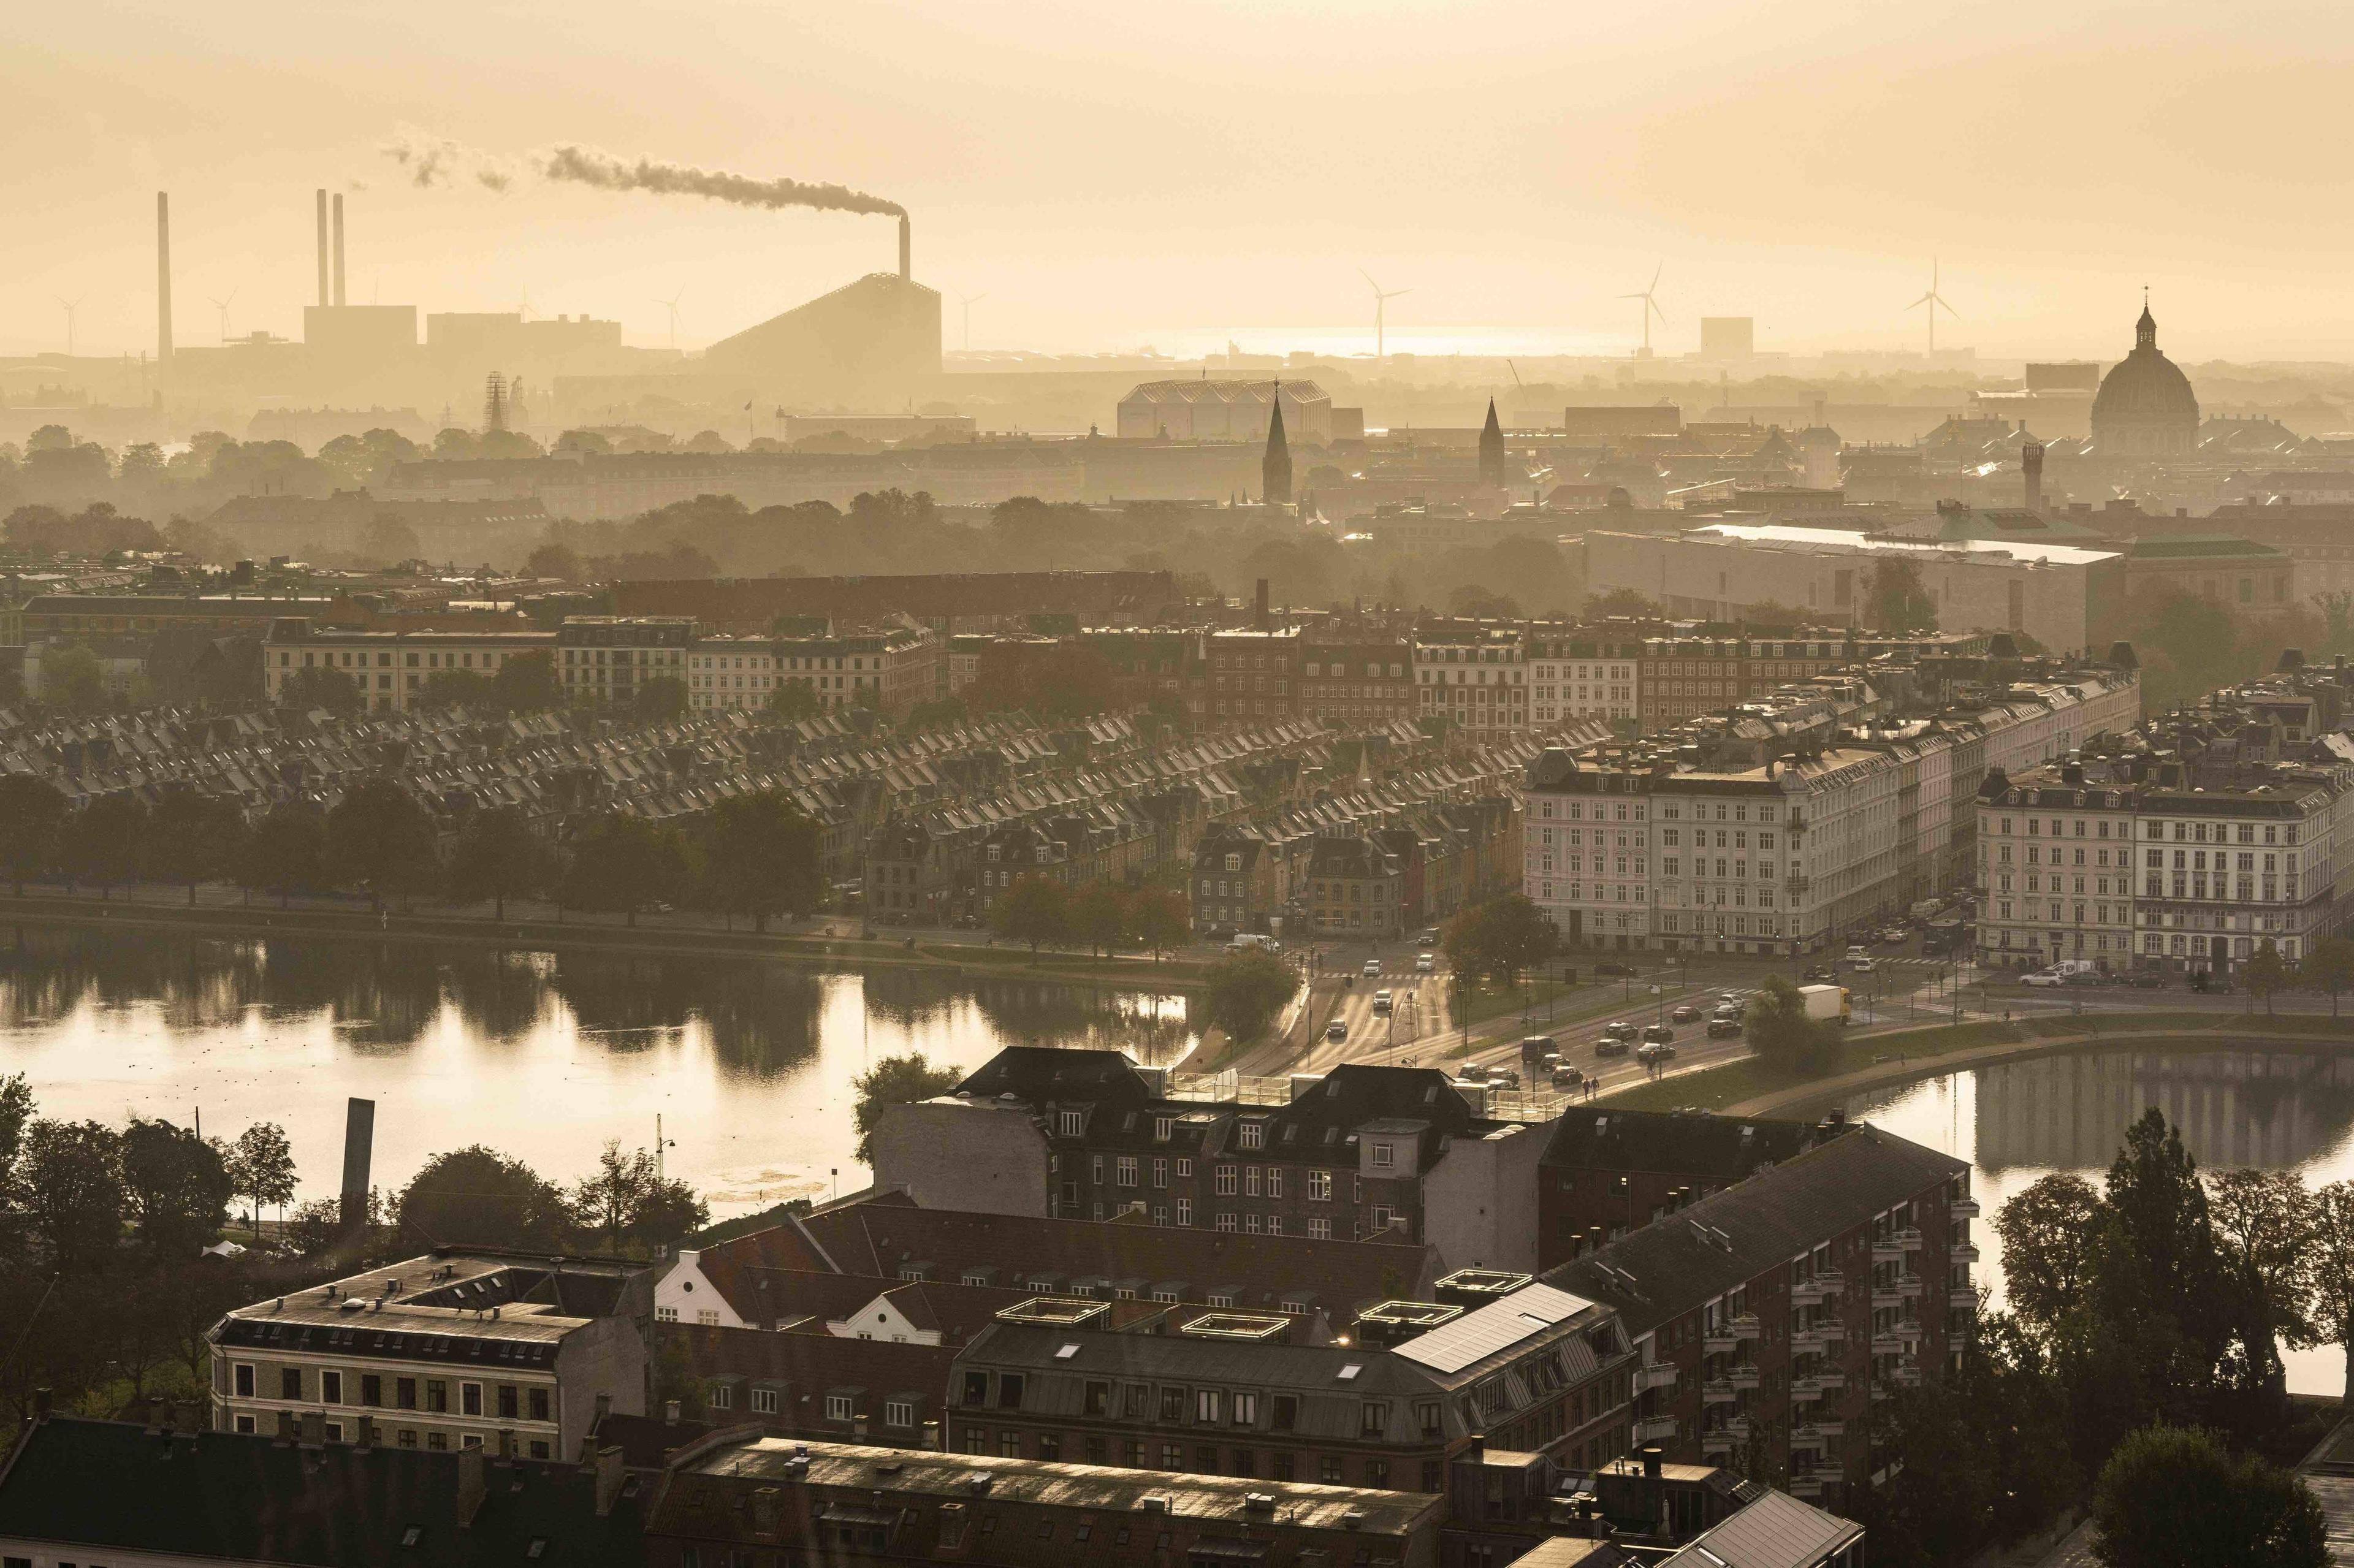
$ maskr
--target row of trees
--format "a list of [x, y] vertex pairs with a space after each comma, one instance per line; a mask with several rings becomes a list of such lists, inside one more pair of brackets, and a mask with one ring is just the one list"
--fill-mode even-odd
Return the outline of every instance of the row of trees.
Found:
[[991, 922], [996, 936], [1028, 946], [1034, 956], [1043, 947], [1078, 947], [1094, 955], [1108, 955], [1124, 948], [1144, 948], [1156, 957], [1184, 944], [1190, 933], [1190, 914], [1184, 896], [1168, 889], [1154, 887], [1129, 888], [1108, 881], [1091, 882], [1075, 889], [1052, 877], [1034, 874], [1020, 876], [991, 905]]
[[595, 813], [578, 821], [564, 845], [543, 840], [530, 817], [515, 807], [480, 808], [464, 817], [445, 858], [435, 821], [406, 789], [387, 780], [363, 784], [323, 812], [302, 803], [281, 806], [249, 825], [231, 802], [189, 791], [168, 794], [152, 810], [130, 794], [101, 797], [76, 813], [56, 788], [40, 779], [0, 778], [0, 872], [21, 890], [27, 880], [62, 878], [110, 891], [150, 880], [185, 885], [191, 904], [200, 885], [223, 879], [285, 899], [295, 892], [345, 890], [366, 894], [379, 908], [385, 899], [440, 894], [464, 904], [490, 902], [500, 919], [509, 899], [549, 895], [567, 908], [635, 915], [657, 904], [677, 901], [752, 920], [762, 930], [771, 916], [814, 908], [822, 895], [817, 825], [786, 796], [773, 791], [731, 797], [682, 829], [616, 813]]
[[[1990, 1544], [2015, 1542], [2046, 1524], [2097, 1476], [2093, 1509], [2114, 1568], [2200, 1561], [2318, 1567], [2309, 1497], [2253, 1453], [2294, 1426], [2279, 1349], [2354, 1339], [2354, 1183], [2309, 1190], [2293, 1174], [2252, 1171], [2200, 1171], [2160, 1112], [2153, 1108], [2133, 1124], [2101, 1187], [2068, 1172], [2044, 1177], [2008, 1202], [1993, 1221], [2001, 1243], [2010, 1310], [1982, 1315], [1955, 1377], [1897, 1393], [1879, 1419], [1893, 1476], [1871, 1494], [1866, 1515], [1877, 1563], [1901, 1565], [1958, 1563]], [[2201, 1476], [2221, 1489], [2193, 1503], [2168, 1491]], [[2192, 1529], [2186, 1510], [2210, 1520]]]
[[[412, 700], [419, 705], [429, 709], [462, 706], [472, 710], [498, 714], [536, 712], [558, 706], [563, 702], [550, 653], [542, 649], [508, 656], [495, 672], [449, 669], [431, 675]], [[356, 714], [366, 706], [366, 697], [355, 677], [342, 669], [313, 665], [292, 672], [281, 687], [277, 700], [281, 707], [300, 711], [323, 710], [341, 717]], [[644, 705], [661, 709], [655, 719], [671, 717], [685, 707], [684, 683], [669, 677], [647, 684], [666, 689]], [[675, 696], [676, 702], [664, 705], [663, 696]]]

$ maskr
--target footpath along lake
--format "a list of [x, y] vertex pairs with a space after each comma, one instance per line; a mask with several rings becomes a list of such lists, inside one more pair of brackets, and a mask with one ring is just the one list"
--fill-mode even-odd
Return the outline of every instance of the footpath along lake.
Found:
[[0, 932], [0, 1073], [25, 1073], [45, 1117], [120, 1121], [130, 1112], [186, 1124], [200, 1111], [207, 1134], [229, 1139], [256, 1119], [283, 1124], [292, 1142], [304, 1198], [330, 1195], [339, 1179], [346, 1097], [376, 1099], [375, 1183], [397, 1188], [430, 1155], [481, 1141], [562, 1182], [588, 1171], [606, 1139], [651, 1149], [661, 1115], [671, 1173], [694, 1181], [720, 1217], [790, 1198], [864, 1185], [867, 1171], [853, 1159], [852, 1081], [875, 1059], [920, 1050], [936, 1062], [970, 1067], [1012, 1044], [1123, 1046], [1148, 1062], [1174, 1061], [1193, 1041], [1184, 996], [922, 969], [830, 971], [771, 962], [515, 951], [338, 941], [246, 941], [30, 929]]

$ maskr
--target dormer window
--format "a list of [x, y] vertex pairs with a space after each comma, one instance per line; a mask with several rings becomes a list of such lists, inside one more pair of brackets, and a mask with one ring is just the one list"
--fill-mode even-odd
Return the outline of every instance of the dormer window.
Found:
[[1255, 1120], [1246, 1120], [1239, 1124], [1239, 1148], [1247, 1150], [1256, 1150], [1264, 1147], [1265, 1123]]
[[1082, 1135], [1084, 1128], [1084, 1112], [1079, 1110], [1061, 1110], [1057, 1117], [1057, 1128], [1059, 1135], [1066, 1137], [1077, 1137]]
[[1225, 858], [1225, 869], [1229, 872], [1239, 872], [1242, 868], [1242, 856], [1238, 853], [1228, 853]]

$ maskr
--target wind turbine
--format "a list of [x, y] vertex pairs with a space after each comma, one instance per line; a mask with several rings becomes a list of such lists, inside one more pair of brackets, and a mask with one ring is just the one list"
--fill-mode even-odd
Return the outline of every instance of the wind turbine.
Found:
[[58, 301], [64, 312], [66, 319], [68, 344], [67, 355], [69, 359], [74, 356], [75, 345], [75, 320], [77, 308], [86, 296], [80, 296], [69, 302], [59, 296]]
[[676, 333], [679, 318], [678, 305], [684, 295], [683, 289], [670, 300], [655, 302], [664, 304], [668, 313], [669, 331], [669, 347], [674, 351], [676, 347]]
[[986, 291], [970, 296], [960, 296], [963, 322], [963, 351], [970, 353], [970, 314], [971, 305], [988, 297]]
[[228, 343], [228, 322], [229, 306], [233, 300], [238, 290], [233, 288], [229, 296], [224, 299], [217, 299], [212, 301], [219, 313], [219, 341], [224, 344]]
[[1412, 291], [1408, 289], [1384, 291], [1362, 266], [1359, 270], [1373, 291], [1376, 303], [1376, 365], [1385, 361], [1385, 302], [1387, 299], [1400, 296]]
[[1933, 360], [1935, 351], [1935, 331], [1937, 312], [1941, 307], [1956, 320], [1962, 319], [1938, 291], [1939, 281], [1938, 261], [1933, 257], [1933, 276], [1931, 289], [1906, 309], [1927, 307], [1927, 354]]
[[1657, 268], [1651, 283], [1646, 290], [1620, 295], [1620, 299], [1636, 299], [1643, 302], [1642, 315], [1643, 341], [1639, 357], [1648, 358], [1653, 356], [1649, 335], [1652, 318], [1655, 313], [1662, 325], [1669, 320], [1661, 308], [1657, 305], [1655, 296], [1657, 285], [1663, 271], [1664, 260]]

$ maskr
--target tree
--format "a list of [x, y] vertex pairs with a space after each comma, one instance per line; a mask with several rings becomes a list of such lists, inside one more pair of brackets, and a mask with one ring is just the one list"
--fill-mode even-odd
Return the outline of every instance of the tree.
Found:
[[656, 676], [642, 684], [632, 699], [631, 716], [642, 726], [673, 722], [684, 715], [690, 705], [688, 692], [684, 681], [676, 676]]
[[1589, 596], [1586, 604], [1586, 615], [1592, 619], [1628, 618], [1638, 620], [1664, 620], [1665, 612], [1660, 604], [1631, 588], [1620, 588], [1600, 595]]
[[218, 1234], [235, 1189], [219, 1147], [166, 1121], [133, 1117], [121, 1139], [121, 1169], [128, 1207], [143, 1243], [159, 1258], [190, 1257]]
[[533, 829], [528, 816], [518, 807], [494, 807], [472, 812], [461, 832], [448, 868], [451, 891], [454, 897], [469, 903], [489, 898], [494, 903], [494, 918], [503, 921], [506, 899], [524, 896], [540, 891], [548, 881], [553, 863], [548, 850]]
[[35, 1099], [24, 1073], [0, 1077], [0, 1194], [11, 1195], [12, 1201], [0, 1202], [0, 1257], [14, 1259], [20, 1255], [27, 1239], [19, 1181], [19, 1160], [23, 1150], [27, 1130], [34, 1117]]
[[1002, 892], [991, 909], [992, 930], [1008, 940], [1027, 943], [1034, 960], [1041, 945], [1059, 943], [1067, 938], [1070, 923], [1070, 899], [1066, 889], [1053, 878], [1029, 873], [1016, 878], [1012, 887]]
[[551, 652], [543, 649], [508, 655], [492, 677], [488, 699], [491, 706], [511, 713], [543, 712], [562, 705]]
[[803, 680], [780, 679], [771, 691], [766, 705], [766, 712], [769, 717], [780, 723], [797, 723], [816, 715], [819, 708], [818, 699], [811, 684]]
[[46, 1119], [33, 1121], [26, 1131], [19, 1167], [24, 1211], [53, 1268], [60, 1274], [80, 1273], [113, 1251], [121, 1240], [126, 1199], [121, 1171], [121, 1139], [111, 1128], [93, 1120], [69, 1122]]
[[1139, 892], [1131, 903], [1130, 918], [1136, 938], [1152, 953], [1157, 962], [1163, 953], [1184, 945], [1191, 934], [1189, 906], [1183, 895], [1165, 889], [1149, 887]]
[[83, 808], [67, 826], [63, 849], [64, 868], [73, 879], [99, 885], [103, 899], [113, 885], [138, 881], [147, 842], [148, 810], [137, 798], [125, 792], [98, 797]]
[[360, 689], [352, 676], [344, 671], [320, 666], [313, 666], [296, 670], [281, 683], [279, 692], [280, 707], [306, 712], [321, 709], [334, 716], [347, 716], [359, 712], [364, 705]]
[[1935, 605], [1924, 588], [1918, 562], [1897, 556], [1882, 556], [1871, 567], [1864, 608], [1865, 625], [1893, 634], [1903, 635], [1935, 630], [1936, 623]]
[[1787, 1070], [1816, 1072], [1831, 1061], [1837, 1047], [1829, 1022], [1808, 1017], [1804, 995], [1789, 980], [1778, 975], [1767, 975], [1748, 1006], [1744, 1024], [1746, 1041], [1757, 1055]]
[[573, 1219], [582, 1230], [603, 1233], [609, 1249], [619, 1252], [626, 1241], [647, 1247], [669, 1245], [707, 1223], [707, 1208], [685, 1182], [665, 1178], [653, 1153], [642, 1149], [624, 1156], [617, 1140], [605, 1142], [597, 1172], [576, 1182], [567, 1198]]
[[317, 886], [325, 881], [326, 829], [323, 817], [312, 807], [299, 803], [279, 806], [263, 818], [246, 841], [237, 874], [240, 885], [249, 889], [259, 887], [277, 893], [283, 909], [292, 889]]
[[563, 1243], [570, 1215], [560, 1192], [523, 1163], [482, 1146], [473, 1145], [429, 1160], [401, 1194], [397, 1206], [398, 1221], [419, 1240], [433, 1245], [464, 1245], [556, 1248]]
[[723, 799], [709, 814], [706, 825], [710, 882], [722, 907], [731, 913], [750, 915], [762, 933], [770, 916], [809, 909], [818, 903], [824, 884], [820, 867], [820, 835], [817, 824], [783, 791], [769, 790]]
[[934, 1064], [919, 1050], [911, 1054], [884, 1057], [854, 1080], [854, 1118], [857, 1138], [854, 1154], [861, 1163], [872, 1166], [872, 1137], [885, 1111], [893, 1106], [919, 1102], [950, 1092], [961, 1079], [961, 1071], [949, 1064]]
[[302, 1256], [316, 1256], [332, 1251], [345, 1237], [341, 1203], [335, 1199], [313, 1199], [300, 1204], [281, 1226], [283, 1239]]
[[569, 865], [562, 880], [560, 896], [566, 906], [625, 914], [627, 924], [633, 927], [640, 911], [673, 897], [685, 875], [685, 856], [676, 833], [637, 818], [606, 812], [590, 820], [575, 838]]
[[2101, 1197], [2089, 1182], [2070, 1172], [2054, 1172], [2038, 1180], [2004, 1203], [1992, 1222], [2002, 1245], [2002, 1266], [2010, 1307], [2020, 1321], [2043, 1342], [2049, 1345], [2063, 1319], [2084, 1304], [2096, 1260], [2099, 1230], [2105, 1220]]
[[1442, 933], [1442, 944], [1454, 971], [1509, 986], [1515, 983], [1526, 970], [1543, 963], [1558, 947], [1558, 931], [1548, 917], [1523, 895], [1511, 895], [1476, 905], [1458, 915]]
[[413, 699], [418, 705], [430, 709], [459, 707], [484, 708], [493, 705], [493, 678], [479, 670], [441, 670], [432, 674]]
[[296, 1190], [296, 1168], [284, 1128], [270, 1122], [258, 1122], [246, 1128], [231, 1148], [228, 1164], [235, 1192], [251, 1199], [253, 1228], [258, 1235], [260, 1211], [266, 1206], [276, 1205], [283, 1218], [284, 1206], [292, 1200]]
[[93, 713], [107, 705], [103, 668], [93, 651], [74, 645], [48, 652], [41, 666], [41, 694], [45, 702], [68, 713]]
[[2315, 986], [2327, 991], [2330, 997], [2333, 1019], [2338, 1017], [2340, 993], [2354, 987], [2354, 940], [2334, 937], [2325, 940], [2313, 949], [2305, 965], [2306, 977]]
[[154, 810], [150, 833], [149, 868], [167, 880], [184, 882], [191, 906], [195, 906], [198, 884], [227, 874], [237, 863], [244, 837], [244, 819], [231, 801], [188, 789], [177, 789], [164, 796]]
[[48, 781], [22, 775], [0, 776], [0, 868], [12, 881], [20, 897], [27, 879], [53, 870], [60, 856], [69, 804], [63, 793]]
[[1204, 1025], [1222, 1028], [1237, 1047], [1257, 1041], [1299, 988], [1299, 975], [1279, 959], [1261, 949], [1253, 948], [1219, 959], [1208, 970], [1204, 996]]
[[2268, 1018], [2273, 1014], [2273, 995], [2288, 979], [2287, 969], [2272, 938], [2264, 938], [2243, 969], [2243, 979], [2249, 994], [2251, 1012], [2257, 996], [2262, 995]]
[[2220, 1357], [2229, 1329], [2229, 1307], [2204, 1190], [2194, 1162], [2160, 1111], [2151, 1107], [2130, 1128], [2106, 1178], [2107, 1206], [2116, 1221], [2140, 1277], [2136, 1281], [2153, 1307], [2171, 1319], [2201, 1353], [2211, 1370]]
[[2101, 1470], [2091, 1506], [2094, 1556], [2108, 1568], [2325, 1568], [2331, 1562], [2323, 1511], [2300, 1478], [2254, 1455], [2234, 1456], [2216, 1434], [2193, 1428], [2158, 1425], [2133, 1432], [2119, 1444]]
[[2285, 1403], [2285, 1372], [2278, 1352], [2278, 1339], [2285, 1338], [2294, 1348], [2314, 1343], [2315, 1337], [2307, 1314], [2313, 1292], [2312, 1255], [2316, 1247], [2317, 1204], [2300, 1177], [2293, 1172], [2241, 1169], [2206, 1174], [2205, 1180], [2211, 1226], [2221, 1258], [2232, 1279], [2251, 1385], [2266, 1391], [2277, 1402]]
[[2343, 1403], [2354, 1409], [2354, 1182], [2341, 1181], [2324, 1185], [2313, 1194], [2312, 1246], [2307, 1260], [2311, 1294], [2308, 1312], [2316, 1343], [2334, 1344], [2348, 1351]]
[[1099, 880], [1084, 886], [1071, 903], [1071, 923], [1075, 933], [1086, 938], [1091, 954], [1108, 955], [1130, 931], [1130, 900], [1122, 888], [1108, 881]]
[[365, 782], [340, 800], [326, 814], [326, 864], [337, 883], [366, 889], [373, 907], [380, 909], [385, 894], [404, 894], [430, 886], [439, 874], [434, 830], [423, 810], [406, 789], [386, 779]]

